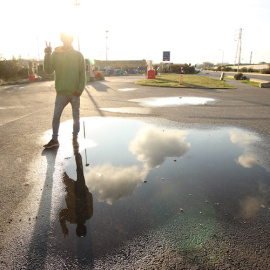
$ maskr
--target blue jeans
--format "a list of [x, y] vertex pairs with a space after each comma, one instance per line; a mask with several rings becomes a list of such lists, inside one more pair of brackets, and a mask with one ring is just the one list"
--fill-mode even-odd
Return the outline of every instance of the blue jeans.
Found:
[[80, 97], [74, 96], [72, 95], [68, 96], [57, 94], [56, 97], [55, 103], [54, 114], [52, 124], [53, 133], [52, 137], [53, 141], [58, 139], [58, 134], [60, 123], [60, 119], [63, 111], [67, 104], [70, 103], [72, 107], [73, 123], [73, 138], [77, 138], [80, 130]]

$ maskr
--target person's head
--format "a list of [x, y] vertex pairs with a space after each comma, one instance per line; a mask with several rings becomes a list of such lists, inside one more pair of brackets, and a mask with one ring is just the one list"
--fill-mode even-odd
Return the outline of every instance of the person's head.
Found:
[[76, 231], [77, 236], [80, 237], [85, 237], [87, 233], [87, 229], [85, 225], [83, 224], [77, 224]]
[[60, 38], [64, 45], [71, 45], [74, 39], [73, 35], [72, 34], [64, 33], [66, 32], [61, 32], [60, 34]]

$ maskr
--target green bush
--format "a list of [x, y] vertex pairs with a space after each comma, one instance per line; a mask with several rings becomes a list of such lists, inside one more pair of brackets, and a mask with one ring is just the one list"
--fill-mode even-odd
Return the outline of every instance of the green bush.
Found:
[[247, 71], [248, 72], [254, 72], [256, 71], [252, 68], [248, 68]]
[[0, 79], [5, 80], [7, 80], [17, 78], [27, 78], [28, 76], [28, 68], [21, 65], [20, 63], [20, 59], [11, 58], [13, 59], [11, 60], [1, 59], [0, 64]]
[[170, 73], [175, 73], [180, 74], [181, 72], [181, 67], [185, 68], [184, 69], [184, 73], [187, 74], [194, 74], [198, 72], [195, 71], [195, 67], [190, 64], [189, 65], [187, 64], [182, 64], [174, 65], [174, 64], [170, 66]]
[[247, 79], [246, 76], [245, 77], [242, 73], [238, 73], [234, 75], [234, 79], [237, 80], [246, 80]]
[[247, 68], [245, 67], [244, 67], [239, 70], [242, 72], [247, 72]]
[[218, 66], [217, 71], [232, 71], [232, 68], [228, 66], [220, 66], [222, 65]]
[[270, 69], [264, 69], [260, 72], [263, 74], [270, 74]]

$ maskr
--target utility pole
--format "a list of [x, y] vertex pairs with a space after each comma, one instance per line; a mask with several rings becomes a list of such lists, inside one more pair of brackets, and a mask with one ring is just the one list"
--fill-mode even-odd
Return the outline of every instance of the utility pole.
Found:
[[106, 74], [107, 72], [108, 66], [107, 62], [108, 60], [108, 56], [107, 52], [108, 50], [107, 46], [108, 32], [110, 31], [106, 30], [105, 33], [106, 31]]
[[222, 52], [222, 65], [223, 67], [224, 57], [224, 49]]
[[39, 38], [37, 36], [37, 46], [38, 56], [38, 60], [40, 60], [39, 47]]
[[252, 52], [251, 50], [250, 59], [250, 65], [252, 62]]
[[[79, 36], [79, 32], [78, 34], [78, 51], [80, 51], [80, 45]], [[73, 5], [76, 7], [79, 7], [80, 4], [76, 1], [78, 0], [75, 1], [77, 2]], [[79, 17], [78, 15], [77, 19]], [[78, 12], [78, 11], [77, 10], [77, 12]]]
[[238, 58], [238, 65], [237, 72], [239, 71], [239, 67], [241, 60], [241, 54], [242, 38], [242, 28], [240, 28], [238, 38], [237, 48], [235, 58], [235, 63], [234, 63], [236, 66], [237, 56]]

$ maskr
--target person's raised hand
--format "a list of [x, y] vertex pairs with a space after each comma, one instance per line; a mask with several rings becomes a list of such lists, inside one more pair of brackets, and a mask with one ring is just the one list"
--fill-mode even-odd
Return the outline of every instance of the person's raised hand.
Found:
[[51, 54], [52, 51], [51, 42], [49, 42], [49, 46], [46, 40], [45, 45], [46, 43], [46, 47], [44, 51], [46, 54]]

